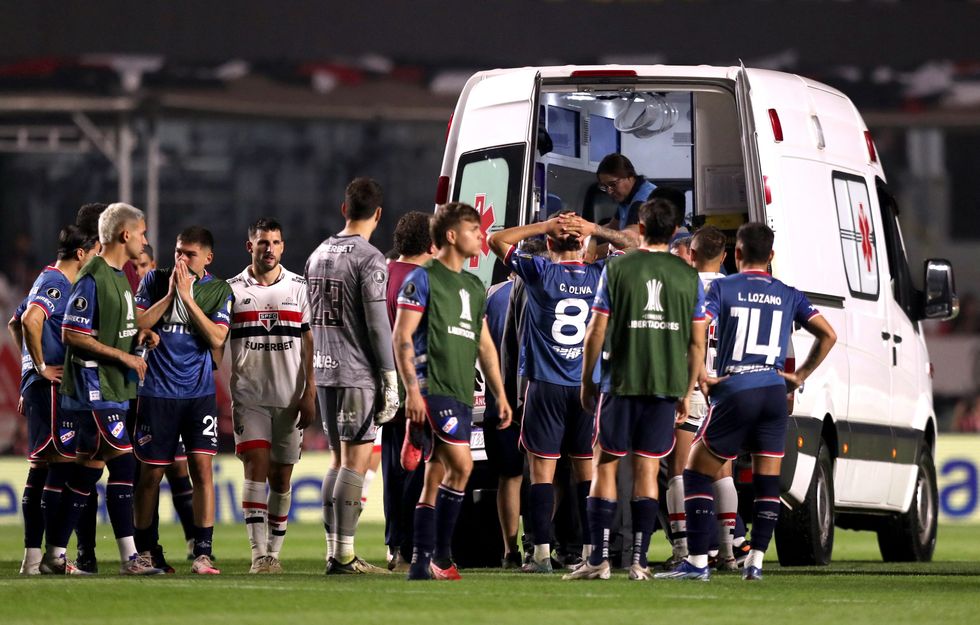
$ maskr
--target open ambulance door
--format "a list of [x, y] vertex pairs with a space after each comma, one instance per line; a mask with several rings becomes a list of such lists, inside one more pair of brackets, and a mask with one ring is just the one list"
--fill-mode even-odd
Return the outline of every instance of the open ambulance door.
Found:
[[[457, 126], [453, 173], [449, 196], [452, 200], [472, 204], [481, 215], [481, 229], [484, 236], [501, 229], [525, 223], [529, 209], [531, 174], [537, 126], [540, 73], [533, 69], [524, 69], [497, 75], [487, 76], [472, 86], [453, 118]], [[466, 268], [479, 276], [486, 286], [503, 279], [506, 273], [490, 251], [485, 240], [481, 254], [470, 261]]]

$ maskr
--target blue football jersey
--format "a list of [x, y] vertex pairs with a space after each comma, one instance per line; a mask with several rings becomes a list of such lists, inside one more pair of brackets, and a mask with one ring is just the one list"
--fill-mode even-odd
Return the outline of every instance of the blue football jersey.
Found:
[[717, 375], [731, 377], [717, 387], [716, 398], [735, 391], [777, 384], [783, 380], [775, 372], [784, 368], [786, 353], [795, 322], [804, 324], [820, 313], [803, 293], [763, 272], [751, 271], [716, 279], [712, 282], [706, 298], [706, 310], [708, 317], [716, 323], [717, 352], [715, 363]]
[[[31, 305], [36, 306], [42, 310], [46, 317], [42, 330], [41, 346], [45, 365], [64, 365], [65, 349], [61, 336], [61, 328], [67, 303], [71, 290], [71, 282], [62, 271], [53, 266], [48, 266], [37, 277], [28, 295], [18, 307], [14, 315], [15, 319], [21, 319]], [[21, 394], [32, 384], [43, 379], [36, 371], [32, 360], [27, 351], [26, 346], [22, 344], [22, 369]]]
[[544, 257], [527, 254], [512, 247], [506, 258], [507, 265], [524, 280], [527, 294], [525, 313], [527, 320], [522, 346], [523, 366], [520, 373], [533, 380], [568, 386], [578, 386], [581, 382], [581, 373], [583, 346], [586, 328], [592, 313], [591, 304], [596, 294], [604, 263], [587, 264], [577, 261], [554, 262]]
[[[209, 396], [215, 393], [213, 362], [209, 345], [197, 333], [186, 313], [181, 313], [182, 306], [172, 304], [152, 329], [161, 337], [159, 345], [147, 353], [147, 371], [142, 385], [139, 390], [140, 396], [170, 399], [190, 399]], [[138, 310], [146, 310], [166, 296], [169, 288], [167, 275], [154, 270], [146, 274], [140, 284], [135, 300]], [[229, 326], [232, 297], [230, 294], [226, 301], [211, 314], [210, 320], [216, 324]], [[194, 284], [202, 284], [217, 279], [208, 272]]]
[[487, 325], [494, 343], [499, 352], [503, 337], [510, 296], [514, 284], [511, 279], [491, 286], [488, 292], [486, 308], [486, 315]]
[[415, 365], [417, 378], [421, 381], [425, 380], [428, 372], [426, 355], [428, 351], [427, 310], [430, 292], [428, 274], [422, 267], [409, 273], [403, 282], [398, 294], [397, 307], [423, 314], [423, 318], [413, 335], [413, 342], [415, 354]]

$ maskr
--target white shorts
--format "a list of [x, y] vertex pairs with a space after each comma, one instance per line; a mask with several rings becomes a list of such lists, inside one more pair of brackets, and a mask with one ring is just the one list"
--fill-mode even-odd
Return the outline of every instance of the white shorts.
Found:
[[[295, 427], [298, 414], [295, 409], [260, 406], [233, 405], [232, 410], [236, 454], [240, 457], [248, 450], [258, 448], [270, 449], [270, 459], [280, 464], [296, 464], [301, 456], [303, 432]], [[292, 415], [287, 417], [287, 411]]]
[[689, 403], [689, 413], [687, 419], [677, 428], [693, 433], [697, 433], [707, 416], [709, 407], [703, 396], [699, 390], [695, 390], [692, 394]]

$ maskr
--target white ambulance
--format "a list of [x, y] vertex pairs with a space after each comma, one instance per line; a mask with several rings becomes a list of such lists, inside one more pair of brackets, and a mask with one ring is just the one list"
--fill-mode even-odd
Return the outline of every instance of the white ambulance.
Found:
[[[480, 210], [484, 232], [540, 220], [559, 205], [597, 221], [614, 214], [616, 204], [597, 188], [595, 169], [605, 155], [617, 152], [629, 157], [638, 173], [655, 184], [685, 192], [690, 222], [715, 224], [730, 235], [746, 220], [767, 222], [776, 233], [773, 275], [807, 293], [837, 331], [839, 343], [803, 388], [788, 398], [791, 413], [782, 481], [784, 509], [776, 535], [779, 559], [782, 564], [827, 564], [831, 558], [835, 526], [876, 531], [884, 560], [930, 560], [934, 549], [937, 526], [937, 487], [933, 460], [937, 433], [931, 386], [931, 367], [919, 320], [954, 316], [957, 306], [951, 265], [942, 259], [925, 261], [923, 290], [916, 289], [904, 250], [897, 206], [890, 195], [872, 137], [852, 102], [837, 90], [796, 75], [741, 67], [677, 66], [566, 66], [496, 70], [477, 73], [465, 84], [449, 126], [436, 202], [464, 201]], [[499, 280], [504, 270], [485, 246], [481, 257], [469, 266], [488, 284]], [[813, 338], [799, 327], [792, 338], [794, 354], [807, 354]], [[750, 485], [743, 466], [741, 483]]]

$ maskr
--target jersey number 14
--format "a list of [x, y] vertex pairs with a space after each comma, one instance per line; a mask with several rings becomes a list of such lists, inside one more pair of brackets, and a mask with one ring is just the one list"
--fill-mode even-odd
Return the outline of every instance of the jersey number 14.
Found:
[[746, 354], [765, 356], [767, 365], [773, 365], [781, 352], [781, 344], [780, 337], [783, 312], [778, 310], [772, 312], [768, 344], [759, 344], [759, 327], [762, 313], [761, 309], [738, 306], [730, 308], [730, 313], [737, 321], [736, 332], [732, 356], [733, 361], [741, 361]]

